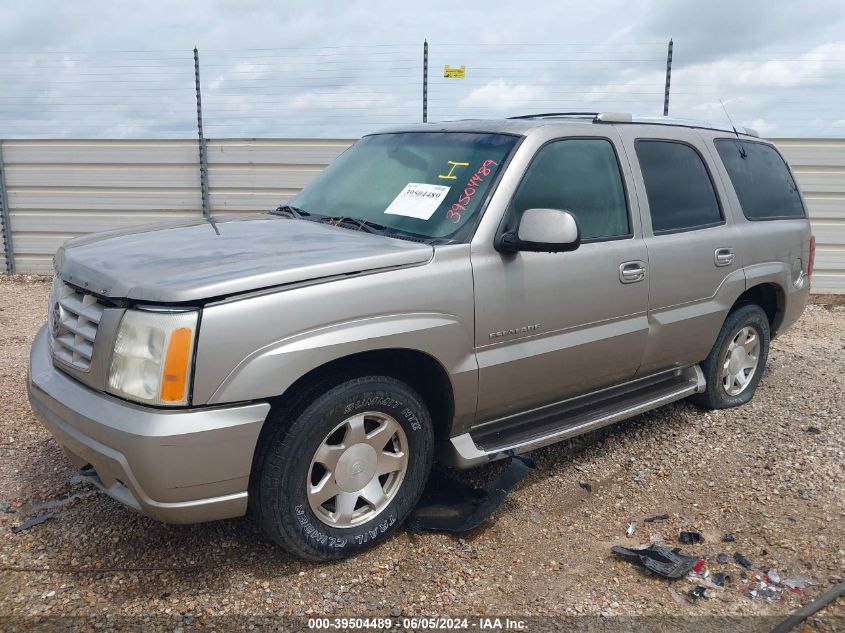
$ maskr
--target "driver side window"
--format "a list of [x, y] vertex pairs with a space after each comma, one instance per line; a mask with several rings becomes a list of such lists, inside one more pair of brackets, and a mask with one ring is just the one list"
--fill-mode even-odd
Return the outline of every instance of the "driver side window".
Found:
[[513, 208], [518, 219], [529, 208], [551, 208], [569, 211], [576, 217], [580, 225], [582, 241], [608, 239], [631, 236], [631, 231], [624, 186], [616, 154], [611, 143], [604, 139], [567, 139], [549, 143], [540, 149], [530, 165], [513, 200]]

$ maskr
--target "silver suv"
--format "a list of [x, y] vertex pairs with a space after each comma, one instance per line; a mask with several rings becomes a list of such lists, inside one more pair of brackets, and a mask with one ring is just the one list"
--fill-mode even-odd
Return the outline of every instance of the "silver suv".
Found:
[[790, 170], [774, 146], [747, 130], [730, 130], [610, 114], [538, 115], [509, 120], [456, 122], [393, 129], [362, 138], [292, 200], [269, 214], [245, 218], [220, 218], [110, 232], [71, 240], [56, 254], [48, 323], [33, 342], [29, 382], [31, 404], [75, 464], [110, 497], [164, 522], [187, 523], [235, 517], [251, 511], [270, 538], [298, 556], [317, 560], [348, 556], [383, 540], [414, 509], [435, 458], [462, 469], [541, 447], [687, 397], [705, 408], [733, 407], [750, 401], [763, 373], [771, 338], [799, 319], [808, 298], [814, 247], [803, 202]]

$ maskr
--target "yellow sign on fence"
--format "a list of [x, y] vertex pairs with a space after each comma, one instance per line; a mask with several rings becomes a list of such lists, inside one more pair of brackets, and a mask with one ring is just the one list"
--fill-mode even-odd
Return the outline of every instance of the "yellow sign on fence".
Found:
[[452, 67], [447, 64], [444, 67], [444, 78], [456, 78], [461, 79], [465, 78], [466, 74], [466, 68], [464, 64], [459, 67]]

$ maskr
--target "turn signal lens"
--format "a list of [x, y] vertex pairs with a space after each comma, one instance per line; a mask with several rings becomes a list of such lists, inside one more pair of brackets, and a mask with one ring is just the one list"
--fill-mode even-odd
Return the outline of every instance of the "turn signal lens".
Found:
[[193, 333], [190, 328], [179, 328], [172, 332], [169, 344], [163, 372], [161, 390], [161, 400], [165, 402], [180, 402], [185, 400], [187, 380], [189, 373], [190, 356]]

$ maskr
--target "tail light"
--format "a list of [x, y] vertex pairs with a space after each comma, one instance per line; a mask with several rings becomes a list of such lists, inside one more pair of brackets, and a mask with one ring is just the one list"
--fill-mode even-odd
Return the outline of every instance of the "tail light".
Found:
[[811, 236], [810, 240], [809, 249], [809, 256], [806, 274], [809, 277], [811, 277], [813, 272], [814, 266], [815, 257], [816, 249], [816, 243], [815, 236]]

